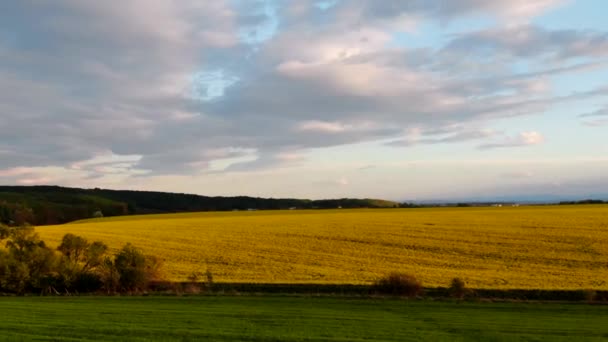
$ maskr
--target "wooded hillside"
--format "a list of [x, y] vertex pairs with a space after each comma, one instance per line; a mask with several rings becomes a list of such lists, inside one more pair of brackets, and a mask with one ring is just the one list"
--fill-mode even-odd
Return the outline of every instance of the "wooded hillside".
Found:
[[113, 216], [133, 214], [166, 213], [200, 211], [258, 210], [295, 208], [299, 209], [360, 208], [379, 208], [400, 206], [395, 202], [373, 199], [342, 199], [320, 200], [259, 198], [246, 196], [228, 197], [212, 197], [189, 194], [142, 191], [71, 188], [55, 186], [0, 186], [0, 223], [15, 225], [27, 223], [38, 225], [58, 224], [92, 217], [96, 215]]

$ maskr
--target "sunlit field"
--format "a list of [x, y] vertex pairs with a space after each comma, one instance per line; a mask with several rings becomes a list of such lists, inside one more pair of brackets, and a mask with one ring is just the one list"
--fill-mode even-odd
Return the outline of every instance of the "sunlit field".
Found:
[[164, 258], [164, 272], [169, 280], [184, 280], [194, 272], [212, 272], [215, 281], [271, 283], [369, 283], [392, 271], [403, 271], [413, 274], [427, 286], [446, 286], [453, 277], [462, 277], [469, 287], [511, 289], [608, 289], [608, 206], [540, 206], [534, 207], [402, 209], [367, 210], [280, 211], [196, 213], [121, 217], [83, 221], [65, 225], [37, 227], [41, 237], [55, 246], [66, 232], [81, 235], [91, 240], [101, 240], [115, 250], [130, 241], [148, 253]]

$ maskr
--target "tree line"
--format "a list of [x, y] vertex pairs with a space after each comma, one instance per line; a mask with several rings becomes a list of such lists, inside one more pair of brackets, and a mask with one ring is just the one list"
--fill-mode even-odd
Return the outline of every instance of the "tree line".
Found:
[[203, 211], [259, 210], [282, 209], [324, 209], [347, 208], [378, 208], [399, 207], [400, 203], [375, 199], [353, 199], [349, 198], [316, 200], [281, 198], [261, 198], [244, 196], [226, 197], [212, 197], [189, 194], [142, 191], [70, 188], [54, 186], [0, 186], [0, 223], [13, 226], [19, 226], [27, 223], [35, 225], [59, 224], [99, 216], [114, 216], [134, 214], [169, 213]]
[[591, 199], [585, 199], [587, 200], [573, 201], [562, 201], [558, 203], [561, 205], [579, 205], [598, 204], [608, 204], [608, 201], [599, 200]]
[[146, 289], [150, 281], [161, 279], [161, 260], [155, 257], [146, 255], [132, 244], [127, 244], [116, 253], [110, 253], [108, 247], [100, 241], [89, 242], [85, 238], [71, 234], [66, 234], [56, 249], [51, 248], [41, 239], [32, 226], [11, 227], [0, 224], [0, 241], [4, 242], [5, 248], [0, 248], [0, 293], [24, 294], [29, 293], [63, 294], [93, 292], [103, 291], [108, 293], [125, 292], [138, 292]]

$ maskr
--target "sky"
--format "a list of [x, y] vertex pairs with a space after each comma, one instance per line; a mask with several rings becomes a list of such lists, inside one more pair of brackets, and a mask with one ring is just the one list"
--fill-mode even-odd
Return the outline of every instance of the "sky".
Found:
[[369, 197], [396, 200], [456, 199], [478, 197], [548, 195], [579, 197], [608, 194], [608, 50], [608, 2], [601, 0], [406, 0], [398, 1], [352, 0], [321, 1], [311, 0], [127, 0], [119, 1], [59, 0], [51, 1], [24, 0], [0, 2], [0, 184], [52, 184], [78, 187], [169, 191], [210, 195], [314, 198]]

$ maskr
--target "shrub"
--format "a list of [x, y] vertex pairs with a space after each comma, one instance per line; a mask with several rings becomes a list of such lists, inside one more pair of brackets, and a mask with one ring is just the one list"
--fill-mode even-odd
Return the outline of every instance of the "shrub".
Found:
[[597, 297], [597, 292], [593, 290], [583, 290], [582, 293], [583, 296], [585, 301], [590, 302], [590, 303], [595, 301]]
[[378, 280], [373, 287], [377, 293], [411, 297], [415, 297], [421, 294], [423, 289], [421, 282], [411, 275], [402, 273], [394, 272]]
[[146, 264], [146, 259], [144, 254], [138, 249], [129, 243], [123, 247], [116, 256], [114, 262], [114, 266], [119, 276], [119, 283], [121, 288], [126, 291], [133, 291], [142, 290], [147, 287]]
[[95, 292], [101, 289], [103, 285], [100, 275], [94, 273], [88, 272], [79, 273], [72, 283], [72, 287], [75, 291], [84, 293], [89, 292]]
[[451, 297], [462, 299], [467, 293], [467, 290], [465, 282], [460, 278], [457, 277], [452, 279], [450, 286], [448, 289], [448, 291]]
[[66, 234], [57, 249], [61, 254], [58, 270], [58, 281], [55, 285], [63, 288], [68, 294], [69, 291], [88, 292], [96, 291], [100, 289], [103, 281], [100, 268], [105, 254], [108, 249], [106, 245], [98, 241], [90, 243], [84, 238], [71, 234]]
[[45, 286], [54, 275], [57, 263], [57, 258], [52, 249], [48, 248], [31, 226], [24, 226], [13, 228], [0, 227], [0, 239], [7, 239], [4, 250], [0, 249], [0, 291], [22, 294], [28, 291], [37, 291], [43, 289]]
[[88, 249], [89, 245], [86, 239], [69, 233], [64, 235], [62, 239], [62, 243], [58, 246], [57, 250], [63, 254], [67, 258], [75, 263], [82, 262], [86, 255], [86, 250]]
[[115, 256], [113, 263], [110, 263], [115, 269], [118, 276], [119, 287], [124, 291], [142, 291], [146, 289], [150, 281], [155, 280], [159, 280], [161, 276], [160, 272], [162, 264], [162, 260], [154, 256], [147, 256], [140, 250], [128, 243]]
[[206, 284], [208, 288], [212, 288], [214, 283], [213, 275], [211, 271], [208, 268], [205, 274], [206, 276]]
[[163, 264], [163, 260], [157, 256], [151, 255], [145, 255], [145, 274], [147, 282], [154, 281], [162, 280], [163, 278], [162, 268]]
[[99, 271], [100, 279], [102, 283], [102, 288], [108, 293], [116, 293], [120, 285], [120, 275], [116, 267], [113, 259], [107, 256], [102, 262], [99, 267]]
[[151, 256], [145, 256], [141, 251], [130, 244], [125, 245], [114, 257], [107, 256], [108, 246], [98, 241], [90, 243], [85, 239], [72, 234], [66, 234], [57, 249], [60, 253], [46, 246], [31, 226], [15, 227], [8, 227], [0, 224], [0, 241], [6, 240], [5, 248], [0, 248], [0, 292], [23, 294], [29, 292], [53, 293], [58, 294], [64, 292], [68, 295], [71, 291], [82, 292], [93, 292], [103, 288], [106, 292], [127, 291], [144, 291], [150, 281], [161, 279], [161, 259]]

